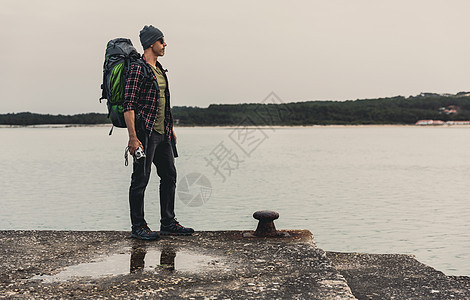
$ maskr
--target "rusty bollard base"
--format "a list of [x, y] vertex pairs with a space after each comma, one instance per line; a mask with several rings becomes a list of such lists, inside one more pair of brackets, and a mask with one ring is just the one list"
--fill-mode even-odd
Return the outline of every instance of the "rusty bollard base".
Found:
[[256, 231], [247, 231], [242, 233], [243, 238], [287, 238], [292, 236], [288, 233], [290, 232], [282, 231], [277, 231], [275, 234], [275, 235], [264, 236], [260, 235], [256, 235]]

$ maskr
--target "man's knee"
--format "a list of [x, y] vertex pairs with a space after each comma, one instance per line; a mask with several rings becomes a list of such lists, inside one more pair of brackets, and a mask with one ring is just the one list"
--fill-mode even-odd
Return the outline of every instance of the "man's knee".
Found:
[[145, 188], [147, 185], [149, 181], [150, 175], [150, 173], [147, 169], [145, 173], [143, 171], [139, 172], [134, 172], [131, 177], [131, 188]]
[[168, 182], [174, 184], [176, 184], [176, 172], [171, 172], [166, 174], [164, 174], [166, 175], [161, 177], [161, 181]]

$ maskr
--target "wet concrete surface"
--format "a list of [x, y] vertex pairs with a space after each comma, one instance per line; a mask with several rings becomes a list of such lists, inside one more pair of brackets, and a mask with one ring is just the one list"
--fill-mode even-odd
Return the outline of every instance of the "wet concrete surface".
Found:
[[192, 236], [180, 237], [164, 237], [157, 241], [141, 241], [130, 239], [130, 232], [98, 231], [89, 232], [53, 231], [0, 231], [0, 298], [25, 299], [35, 298], [50, 299], [110, 299], [114, 298], [183, 299], [470, 299], [469, 277], [448, 277], [406, 255], [375, 255], [326, 252], [316, 246], [311, 233], [303, 230], [290, 230], [288, 237], [267, 238], [243, 237], [253, 235], [246, 231], [198, 232]]
[[323, 251], [315, 246], [310, 231], [291, 231], [291, 238], [243, 238], [243, 231], [200, 232], [188, 237], [165, 237], [157, 241], [139, 241], [129, 238], [130, 232], [5, 231], [0, 233], [1, 256], [0, 297], [17, 298], [81, 298], [137, 298], [192, 299], [354, 299], [344, 279], [330, 264]]
[[445, 274], [417, 261], [413, 255], [385, 254], [345, 253], [331, 252], [327, 252], [327, 256], [330, 260], [335, 268], [343, 275], [356, 298], [360, 300], [365, 299], [438, 299], [470, 299], [470, 278], [465, 276], [446, 276]]

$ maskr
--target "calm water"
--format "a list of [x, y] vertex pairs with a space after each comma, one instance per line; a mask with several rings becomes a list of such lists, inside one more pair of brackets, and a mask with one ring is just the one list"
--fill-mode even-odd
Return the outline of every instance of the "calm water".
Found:
[[[449, 274], [470, 275], [470, 204], [468, 197], [470, 190], [470, 128], [441, 127], [314, 127], [310, 128], [256, 128], [251, 130], [214, 128], [177, 128], [179, 157], [175, 160], [179, 171], [176, 210], [179, 221], [198, 230], [254, 229], [257, 223], [251, 216], [254, 211], [262, 209], [276, 210], [281, 214], [275, 225], [280, 229], [310, 229], [318, 245], [324, 250], [379, 253], [413, 253], [421, 261]], [[129, 230], [127, 194], [131, 168], [124, 166], [124, 149], [127, 143], [126, 129], [115, 129], [113, 136], [107, 136], [109, 127], [65, 128], [0, 128], [3, 153], [0, 178], [0, 229], [115, 230]], [[159, 212], [158, 199], [158, 177], [154, 174], [146, 194], [146, 218], [152, 228], [158, 229]]]

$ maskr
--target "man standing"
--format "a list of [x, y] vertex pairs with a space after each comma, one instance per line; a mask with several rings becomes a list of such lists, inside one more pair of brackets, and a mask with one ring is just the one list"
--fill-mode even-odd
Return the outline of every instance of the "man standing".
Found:
[[[173, 129], [173, 122], [170, 105], [170, 96], [166, 72], [157, 60], [159, 56], [163, 56], [167, 45], [164, 40], [163, 32], [151, 25], [143, 28], [140, 32], [140, 39], [144, 52], [140, 63], [132, 64], [130, 68], [124, 90], [124, 101], [123, 110], [129, 136], [128, 148], [130, 153], [134, 156], [133, 170], [129, 192], [130, 211], [132, 227], [132, 237], [137, 239], [154, 240], [159, 238], [158, 232], [151, 231], [144, 218], [144, 192], [149, 181], [152, 163], [156, 166], [160, 181], [160, 200], [161, 220], [160, 235], [190, 235], [195, 231], [190, 228], [185, 228], [176, 221], [174, 211], [176, 176], [172, 143], [176, 144], [176, 138]], [[144, 150], [146, 157], [136, 159], [135, 152], [140, 147]]]

